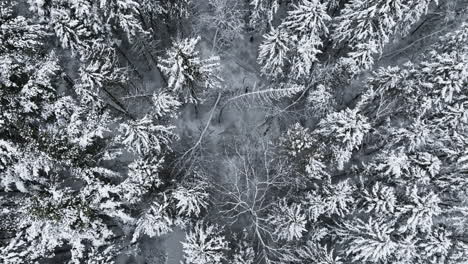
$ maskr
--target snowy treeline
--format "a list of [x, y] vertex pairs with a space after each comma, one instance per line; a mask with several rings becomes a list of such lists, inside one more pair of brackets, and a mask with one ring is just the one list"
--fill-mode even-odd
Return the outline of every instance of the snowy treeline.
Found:
[[[28, 0], [0, 0], [0, 263], [105, 263], [264, 264], [431, 263], [468, 264], [468, 0]], [[182, 251], [180, 260], [166, 252], [163, 245]], [[186, 234], [176, 245], [166, 245], [180, 231]]]

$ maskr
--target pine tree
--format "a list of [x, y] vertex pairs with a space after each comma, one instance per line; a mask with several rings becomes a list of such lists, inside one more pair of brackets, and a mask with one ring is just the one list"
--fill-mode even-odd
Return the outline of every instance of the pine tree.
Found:
[[163, 146], [170, 142], [174, 136], [172, 131], [173, 127], [169, 127], [157, 124], [155, 120], [150, 116], [147, 115], [139, 120], [134, 121], [130, 121], [127, 123], [122, 123], [120, 128], [123, 133], [121, 139], [122, 144], [128, 146], [129, 150], [140, 155], [144, 155], [151, 152], [159, 153], [163, 150]]
[[283, 68], [287, 61], [287, 54], [290, 48], [289, 47], [291, 37], [285, 30], [279, 29], [272, 29], [268, 34], [264, 35], [264, 40], [259, 48], [258, 61], [262, 66], [261, 71], [266, 75], [270, 76], [274, 78], [283, 75]]
[[297, 123], [287, 131], [285, 136], [281, 139], [281, 143], [283, 147], [287, 152], [287, 154], [293, 157], [297, 157], [311, 149], [313, 142], [313, 138], [311, 134], [308, 129], [303, 127], [298, 123]]
[[452, 251], [453, 242], [450, 238], [450, 232], [446, 230], [442, 227], [435, 227], [427, 236], [427, 237], [418, 244], [418, 248], [420, 253], [419, 258], [422, 260], [427, 261], [427, 263], [434, 263], [447, 261], [449, 255]]
[[218, 226], [206, 224], [198, 221], [191, 231], [187, 234], [185, 242], [182, 242], [184, 250], [184, 257], [187, 264], [197, 264], [206, 263], [213, 264], [222, 263], [222, 261], [226, 259], [225, 252], [227, 249], [228, 244], [224, 237], [221, 233]]
[[383, 163], [379, 164], [376, 168], [378, 170], [382, 171], [383, 174], [392, 177], [399, 178], [406, 174], [407, 173], [409, 173], [409, 168], [410, 166], [409, 159], [406, 155], [406, 154], [400, 151], [401, 152], [395, 152], [390, 154], [386, 153], [385, 154], [382, 158], [383, 159]]
[[198, 51], [196, 51], [196, 45], [200, 40], [199, 36], [198, 38], [194, 38], [177, 41], [173, 43], [173, 47], [169, 50], [166, 57], [161, 59], [161, 63], [159, 66], [161, 70], [168, 78], [168, 89], [174, 93], [179, 95], [185, 102], [194, 103], [200, 101], [199, 94], [206, 89], [217, 88], [218, 86], [219, 79], [216, 74], [219, 58], [215, 56], [207, 59], [201, 59]]
[[441, 208], [440, 210], [439, 204], [441, 201], [437, 194], [431, 193], [419, 195], [418, 190], [415, 186], [409, 190], [409, 203], [403, 206], [401, 210], [408, 215], [404, 218], [406, 218], [406, 223], [399, 229], [402, 231], [409, 229], [415, 230], [417, 228], [424, 230], [431, 230], [433, 223], [433, 218], [441, 213]]
[[305, 210], [309, 221], [313, 223], [317, 222], [320, 216], [324, 215], [326, 212], [327, 205], [325, 201], [320, 193], [316, 191], [310, 191], [310, 192], [306, 194], [304, 199], [302, 203], [304, 204]]
[[343, 181], [336, 184], [331, 185], [327, 184], [322, 187], [324, 187], [323, 194], [321, 198], [323, 202], [324, 208], [324, 213], [330, 216], [334, 214], [344, 216], [354, 210], [353, 206], [355, 202], [353, 195], [354, 188], [352, 184], [348, 181]]
[[393, 239], [391, 235], [394, 229], [390, 224], [382, 219], [377, 219], [369, 218], [367, 222], [360, 219], [354, 220], [354, 223], [344, 223], [343, 229], [339, 230], [338, 234], [343, 240], [344, 250], [346, 255], [350, 256], [352, 260], [357, 262], [360, 261], [373, 263], [377, 263], [388, 260], [396, 249], [398, 245]]
[[127, 166], [129, 167], [128, 177], [124, 181], [119, 184], [120, 193], [122, 194], [122, 198], [126, 201], [130, 203], [135, 203], [140, 202], [143, 197], [149, 192], [159, 187], [164, 184], [163, 180], [161, 179], [160, 172], [164, 158], [158, 159], [158, 156], [154, 157], [150, 157], [137, 159]]
[[270, 215], [268, 219], [273, 226], [276, 231], [276, 235], [279, 239], [283, 239], [289, 241], [297, 240], [303, 237], [303, 232], [307, 231], [305, 230], [306, 221], [306, 217], [302, 209], [300, 204], [296, 204], [294, 203], [290, 205], [283, 200], [278, 203], [278, 204], [275, 210], [274, 214]]
[[112, 239], [112, 233], [101, 220], [93, 219], [96, 212], [89, 203], [80, 196], [75, 197], [68, 191], [63, 191], [55, 189], [51, 189], [42, 197], [35, 196], [31, 198], [25, 208], [21, 209], [28, 212], [28, 216], [21, 219], [20, 225], [23, 231], [20, 231], [7, 247], [3, 248], [7, 253], [2, 257], [6, 263], [33, 262], [45, 257], [50, 257], [54, 255], [54, 250], [58, 247], [65, 245], [71, 246], [71, 263], [80, 263], [80, 260], [88, 258], [87, 246], [98, 246], [105, 245], [107, 240]]
[[[233, 257], [233, 263], [236, 264], [253, 264], [255, 260], [255, 251], [253, 247], [246, 241], [246, 238], [239, 238], [241, 239], [236, 239], [237, 241], [235, 251]], [[247, 234], [246, 230], [242, 230], [244, 231], [242, 232], [244, 236]]]
[[308, 109], [314, 116], [321, 118], [330, 113], [335, 107], [336, 103], [333, 97], [331, 88], [323, 85], [318, 85], [316, 89], [310, 91], [307, 97]]
[[295, 41], [296, 49], [296, 54], [292, 62], [291, 72], [296, 73], [296, 78], [308, 76], [312, 68], [313, 63], [318, 62], [317, 55], [321, 53], [319, 48], [323, 45], [321, 37], [328, 34], [327, 22], [331, 20], [331, 17], [327, 14], [325, 5], [316, 0], [301, 0], [298, 5], [293, 5], [294, 10], [289, 11], [287, 16], [279, 26], [286, 29]]
[[177, 111], [180, 106], [181, 106], [181, 102], [177, 100], [174, 96], [166, 92], [163, 92], [159, 94], [154, 94], [152, 98], [154, 110], [154, 114], [159, 118], [166, 117], [174, 117], [177, 115]]
[[203, 189], [207, 187], [203, 183], [199, 183], [189, 188], [185, 188], [187, 187], [179, 186], [172, 194], [172, 198], [177, 202], [175, 202], [179, 215], [184, 215], [194, 217], [200, 216], [201, 212], [207, 208], [208, 204], [208, 200], [209, 194]]
[[138, 219], [132, 240], [135, 242], [142, 234], [152, 237], [164, 235], [172, 231], [172, 227], [174, 224], [173, 220], [168, 211], [169, 204], [166, 196], [164, 196], [161, 202], [154, 201], [152, 205], [149, 208], [147, 212], [145, 212], [143, 216]]
[[371, 127], [366, 117], [358, 113], [357, 110], [346, 109], [340, 112], [330, 114], [320, 121], [316, 133], [324, 137], [329, 138], [330, 143], [334, 144], [334, 154], [338, 169], [343, 169], [345, 163], [347, 163], [351, 157], [352, 151], [359, 148], [363, 141], [365, 134], [369, 131]]
[[367, 70], [374, 62], [374, 56], [382, 53], [384, 47], [397, 32], [404, 34], [423, 15], [427, 12], [429, 4], [433, 1], [411, 1], [389, 0], [384, 1], [376, 0], [354, 0], [346, 4], [339, 17], [336, 18], [337, 22], [334, 31], [333, 38], [336, 43], [343, 43], [351, 49], [349, 56], [355, 60], [359, 66]]
[[249, 12], [250, 10], [249, 23], [250, 27], [260, 32], [264, 32], [269, 29], [272, 24], [274, 18], [279, 9], [280, 4], [278, 0], [250, 0], [249, 5], [250, 5]]
[[297, 253], [299, 256], [300, 261], [305, 262], [305, 261], [322, 264], [343, 264], [342, 258], [336, 255], [333, 249], [330, 249], [326, 246], [322, 246], [316, 243], [318, 241], [308, 241], [303, 247], [298, 249]]
[[[97, 2], [86, 0], [81, 0], [72, 2], [61, 0], [55, 0], [47, 2], [33, 0], [29, 2], [32, 11], [36, 13], [47, 21], [64, 48], [69, 49], [74, 53], [80, 55], [85, 54], [87, 49], [97, 40], [109, 43], [113, 41], [111, 37], [115, 36], [116, 30], [122, 30], [130, 40], [138, 33], [144, 32], [138, 17], [140, 4], [132, 0], [105, 0]], [[108, 22], [108, 27], [102, 26]]]
[[368, 213], [372, 211], [378, 215], [383, 214], [393, 214], [395, 211], [396, 203], [396, 199], [394, 189], [391, 187], [386, 186], [382, 186], [378, 181], [370, 190], [363, 190], [363, 196], [364, 210]]
[[[162, 11], [162, 13], [166, 15], [167, 18], [174, 19], [175, 21], [183, 19], [189, 17], [190, 15], [191, 8], [192, 4], [192, 0], [183, 0], [177, 1], [165, 0], [161, 0], [160, 3]], [[153, 2], [155, 1], [151, 1], [149, 2]]]

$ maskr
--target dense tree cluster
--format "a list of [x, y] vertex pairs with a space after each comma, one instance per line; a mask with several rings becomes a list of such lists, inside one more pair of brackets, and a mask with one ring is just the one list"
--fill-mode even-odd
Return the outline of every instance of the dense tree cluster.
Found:
[[175, 234], [183, 232], [183, 238], [166, 248], [180, 248], [182, 258], [172, 261], [189, 264], [358, 263], [468, 263], [468, 91], [468, 2], [464, 0], [261, 0], [241, 1], [219, 0], [198, 1], [146, 0], [5, 0], [0, 2], [0, 263], [169, 263], [172, 256], [149, 257]]

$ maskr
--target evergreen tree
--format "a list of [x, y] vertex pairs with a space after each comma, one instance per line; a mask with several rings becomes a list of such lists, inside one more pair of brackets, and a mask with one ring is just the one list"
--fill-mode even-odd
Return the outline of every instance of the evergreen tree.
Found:
[[199, 95], [205, 89], [215, 88], [218, 87], [219, 78], [216, 74], [219, 58], [215, 56], [208, 59], [200, 59], [198, 50], [196, 52], [196, 46], [200, 39], [201, 38], [193, 38], [174, 42], [173, 46], [168, 53], [166, 58], [162, 58], [160, 67], [162, 71], [168, 78], [168, 89], [174, 93], [179, 95], [186, 102], [195, 103], [200, 100]]
[[182, 243], [184, 248], [184, 256], [186, 263], [196, 264], [207, 263], [213, 264], [220, 263], [226, 259], [225, 252], [227, 249], [228, 244], [224, 237], [219, 231], [219, 227], [212, 225], [208, 225], [201, 222], [198, 222], [186, 236], [186, 241]]
[[305, 229], [306, 221], [306, 217], [301, 208], [301, 204], [296, 204], [288, 205], [285, 201], [281, 201], [276, 209], [274, 214], [269, 217], [271, 224], [276, 227], [276, 236], [280, 239], [284, 239], [288, 241], [296, 240], [302, 238], [303, 234], [302, 233], [307, 230]]
[[386, 1], [376, 0], [353, 0], [347, 4], [336, 19], [337, 23], [334, 30], [333, 40], [337, 43], [343, 43], [351, 49], [349, 56], [355, 60], [362, 68], [369, 69], [374, 62], [374, 56], [382, 54], [384, 45], [388, 43], [391, 37], [398, 33], [405, 34], [414, 23], [418, 21], [420, 17], [426, 13], [429, 5], [433, 1], [408, 1], [390, 0]]
[[283, 21], [280, 27], [286, 28], [290, 33], [295, 42], [296, 54], [292, 63], [291, 72], [295, 73], [297, 78], [307, 76], [311, 71], [313, 64], [318, 61], [317, 55], [321, 53], [320, 49], [323, 45], [321, 37], [328, 34], [327, 22], [331, 20], [331, 17], [327, 14], [325, 4], [320, 3], [318, 0], [301, 0], [298, 5], [294, 5], [294, 9], [288, 12], [287, 16]]
[[291, 37], [285, 30], [279, 29], [272, 29], [268, 34], [264, 35], [264, 40], [259, 48], [258, 62], [263, 65], [262, 68], [262, 73], [274, 77], [280, 77], [283, 73], [283, 68], [287, 61], [287, 54], [290, 48], [289, 46]]

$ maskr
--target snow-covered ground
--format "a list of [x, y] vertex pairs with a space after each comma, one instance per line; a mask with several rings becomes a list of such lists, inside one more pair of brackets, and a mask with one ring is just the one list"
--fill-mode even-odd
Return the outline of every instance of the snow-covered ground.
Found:
[[166, 256], [167, 256], [165, 264], [180, 264], [183, 259], [183, 251], [182, 244], [180, 244], [184, 241], [185, 237], [185, 232], [182, 230], [178, 228], [174, 228], [174, 231], [167, 235], [167, 237], [164, 241], [164, 244], [166, 252]]

